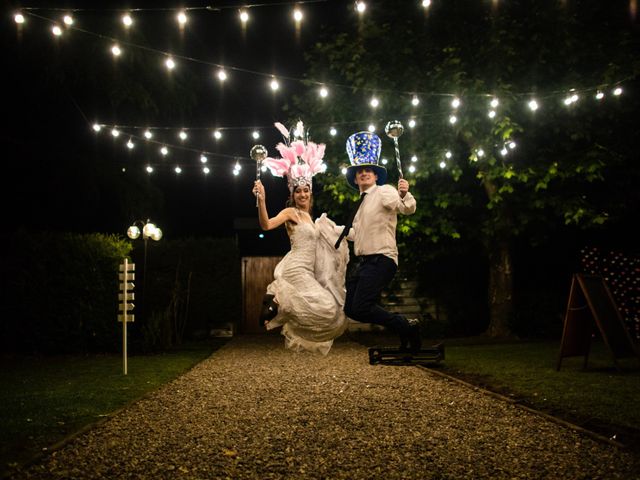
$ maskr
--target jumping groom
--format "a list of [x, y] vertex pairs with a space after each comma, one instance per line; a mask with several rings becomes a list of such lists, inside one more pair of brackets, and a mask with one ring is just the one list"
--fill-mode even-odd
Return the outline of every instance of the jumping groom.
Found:
[[408, 319], [404, 316], [386, 311], [378, 304], [382, 290], [389, 285], [397, 270], [398, 264], [398, 252], [396, 240], [397, 213], [409, 215], [416, 211], [416, 200], [409, 191], [409, 183], [403, 179], [399, 180], [397, 189], [386, 184], [387, 172], [385, 168], [378, 165], [381, 149], [381, 140], [376, 134], [368, 132], [358, 132], [348, 138], [346, 146], [351, 165], [347, 169], [346, 177], [349, 184], [360, 192], [361, 197], [353, 221], [348, 222], [336, 245], [337, 249], [343, 237], [354, 242], [354, 252], [358, 260], [355, 270], [346, 281], [346, 296], [344, 310], [347, 316], [357, 321], [385, 326], [398, 334], [400, 338], [400, 349], [418, 351], [422, 347], [418, 319]]

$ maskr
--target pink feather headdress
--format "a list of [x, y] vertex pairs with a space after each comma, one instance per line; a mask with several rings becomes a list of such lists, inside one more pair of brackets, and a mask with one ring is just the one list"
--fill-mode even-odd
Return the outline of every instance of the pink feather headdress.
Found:
[[[326, 171], [326, 166], [323, 162], [326, 144], [318, 144], [308, 141], [305, 134], [303, 122], [299, 121], [291, 134], [282, 123], [276, 122], [275, 126], [284, 137], [285, 143], [280, 142], [275, 146], [282, 158], [266, 158], [262, 163], [276, 176], [287, 177], [288, 186], [291, 192], [297, 187], [306, 185], [312, 188], [312, 178], [316, 173]], [[291, 136], [292, 141], [288, 142]]]

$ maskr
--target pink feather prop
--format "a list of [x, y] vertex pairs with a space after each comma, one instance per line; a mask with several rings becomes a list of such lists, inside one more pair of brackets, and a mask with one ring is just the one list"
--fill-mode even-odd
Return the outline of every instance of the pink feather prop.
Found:
[[304, 154], [305, 150], [305, 145], [303, 141], [298, 140], [293, 142], [292, 142], [290, 146], [294, 151], [296, 156], [301, 156]]
[[290, 162], [284, 159], [280, 158], [274, 158], [268, 157], [263, 161], [263, 165], [267, 167], [271, 172], [274, 176], [278, 176], [283, 177], [287, 175], [291, 166]]
[[281, 123], [277, 122], [273, 125], [276, 127], [286, 140], [288, 140], [289, 136], [289, 132], [285, 126]]

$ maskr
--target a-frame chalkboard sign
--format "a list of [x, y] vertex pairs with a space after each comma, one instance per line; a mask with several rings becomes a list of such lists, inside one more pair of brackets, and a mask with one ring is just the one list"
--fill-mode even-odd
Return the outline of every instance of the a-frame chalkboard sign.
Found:
[[584, 356], [584, 365], [586, 369], [592, 335], [597, 327], [612, 356], [615, 366], [619, 368], [617, 361], [618, 358], [636, 357], [640, 360], [640, 354], [625, 326], [614, 299], [603, 277], [596, 275], [573, 274], [573, 276], [565, 318], [557, 369], [560, 369], [562, 358], [574, 356]]

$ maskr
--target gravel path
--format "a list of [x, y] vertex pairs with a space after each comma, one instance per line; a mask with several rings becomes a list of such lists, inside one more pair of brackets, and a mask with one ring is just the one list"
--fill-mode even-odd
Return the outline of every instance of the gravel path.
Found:
[[11, 478], [29, 478], [272, 479], [423, 479], [498, 478], [627, 479], [640, 478], [640, 460], [614, 446], [597, 441], [500, 400], [475, 391], [415, 367], [369, 366], [366, 347], [346, 340], [337, 342], [327, 358], [284, 351], [281, 336], [238, 336], [186, 374], [70, 442], [66, 446]]

